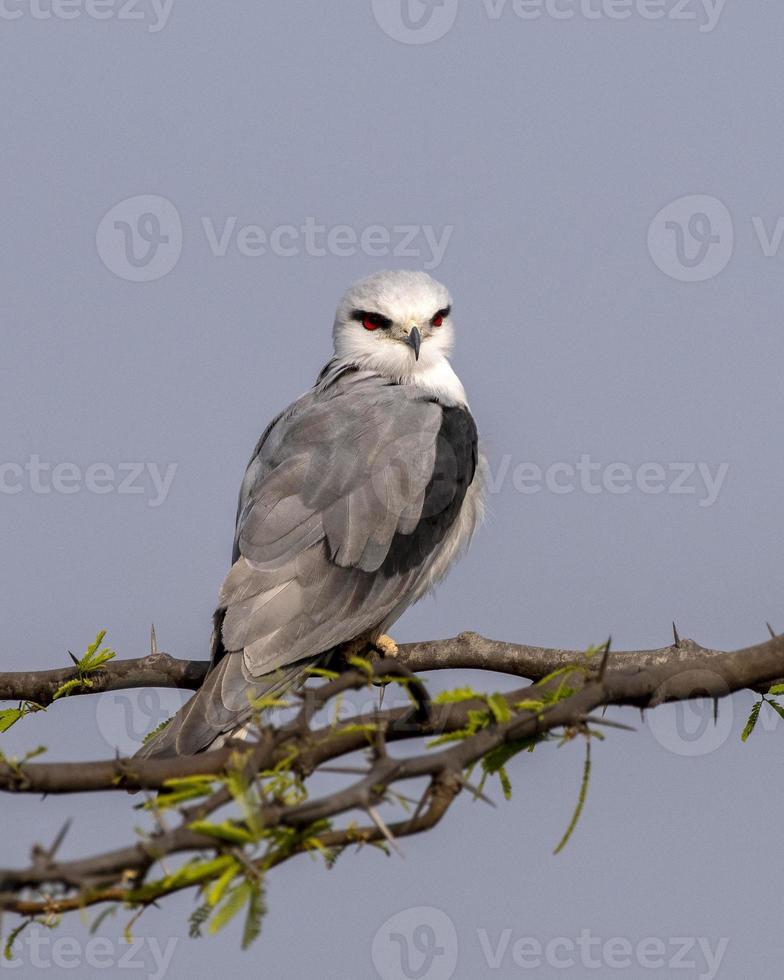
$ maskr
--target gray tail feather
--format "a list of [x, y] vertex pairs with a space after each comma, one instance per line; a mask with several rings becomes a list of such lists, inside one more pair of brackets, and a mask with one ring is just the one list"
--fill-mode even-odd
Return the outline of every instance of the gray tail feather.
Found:
[[135, 754], [133, 758], [168, 758], [184, 755], [192, 755], [222, 745], [226, 737], [240, 729], [251, 718], [252, 712], [249, 699], [256, 699], [266, 696], [278, 697], [284, 694], [306, 677], [307, 670], [323, 659], [323, 655], [299, 661], [258, 678], [251, 677], [245, 670], [243, 654], [239, 651], [225, 654], [207, 675], [200, 689], [177, 713], [162, 730], [149, 739]]

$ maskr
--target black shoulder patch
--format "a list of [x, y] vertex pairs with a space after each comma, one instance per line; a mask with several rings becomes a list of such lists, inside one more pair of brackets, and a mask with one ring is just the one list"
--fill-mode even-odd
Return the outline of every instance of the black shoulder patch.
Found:
[[392, 540], [389, 551], [379, 571], [388, 576], [405, 573], [422, 564], [442, 541], [458, 516], [468, 489], [474, 477], [477, 465], [478, 441], [476, 425], [467, 408], [455, 406], [442, 406], [442, 422], [437, 438], [434, 470], [426, 490], [420, 520], [411, 534], [396, 533]]

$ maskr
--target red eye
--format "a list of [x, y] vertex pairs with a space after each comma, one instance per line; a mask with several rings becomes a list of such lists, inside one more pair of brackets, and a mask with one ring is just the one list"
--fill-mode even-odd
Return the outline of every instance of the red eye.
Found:
[[361, 321], [365, 329], [369, 331], [373, 331], [382, 328], [388, 328], [392, 323], [385, 317], [379, 314], [366, 312], [361, 314]]
[[430, 322], [432, 327], [440, 327], [451, 312], [451, 307], [447, 307], [437, 311], [435, 315], [432, 317]]

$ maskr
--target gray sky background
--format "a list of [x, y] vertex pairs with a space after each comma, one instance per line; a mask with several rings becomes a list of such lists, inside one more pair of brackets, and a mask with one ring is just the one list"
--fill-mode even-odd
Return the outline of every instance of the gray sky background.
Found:
[[[333, 309], [348, 282], [383, 267], [427, 267], [454, 292], [459, 370], [486, 443], [494, 482], [487, 523], [439, 593], [407, 614], [394, 631], [398, 640], [449, 636], [469, 627], [498, 638], [581, 648], [612, 635], [618, 649], [663, 645], [675, 618], [682, 633], [727, 650], [764, 639], [766, 619], [784, 629], [782, 574], [781, 331], [782, 262], [774, 232], [783, 213], [780, 113], [781, 14], [775, 4], [730, 0], [723, 6], [561, 0], [540, 12], [447, 0], [418, 31], [406, 28], [400, 1], [276, 2], [245, 4], [176, 0], [164, 25], [148, 0], [135, 6], [145, 19], [97, 18], [85, 1], [60, 10], [7, 0], [0, 15], [4, 135], [0, 164], [3, 331], [0, 513], [4, 561], [0, 647], [3, 669], [55, 667], [105, 627], [120, 657], [145, 653], [152, 620], [163, 648], [178, 656], [206, 657], [211, 611], [229, 561], [236, 494], [250, 450], [269, 419], [310, 385], [329, 353]], [[723, 704], [719, 728], [705, 727], [706, 711], [656, 712], [632, 734], [614, 732], [594, 749], [594, 775], [583, 820], [563, 855], [550, 854], [570, 818], [579, 787], [583, 746], [543, 747], [511, 765], [515, 797], [494, 810], [461, 798], [437, 833], [404, 842], [405, 860], [370, 851], [344, 856], [332, 872], [303, 858], [270, 875], [265, 935], [247, 954], [239, 952], [239, 924], [213, 939], [187, 939], [187, 896], [147, 913], [135, 928], [146, 944], [128, 976], [155, 975], [149, 940], [177, 939], [167, 977], [213, 978], [219, 972], [281, 978], [449, 977], [457, 976], [768, 978], [779, 975], [781, 959], [780, 779], [784, 723], [772, 718], [742, 747], [740, 734], [752, 697]], [[162, 691], [159, 701], [74, 699], [19, 725], [0, 741], [4, 753], [46, 744], [52, 759], [100, 758], [129, 743], [181, 699]], [[33, 840], [51, 840], [66, 815], [76, 817], [66, 854], [125, 843], [137, 818], [124, 796], [83, 799], [4, 799], [0, 863], [17, 865]], [[418, 923], [446, 949], [423, 973], [390, 963], [389, 917], [415, 907], [440, 908], [454, 925], [454, 936], [436, 912], [410, 913], [397, 926], [410, 941]], [[595, 968], [562, 945], [534, 971], [514, 961], [518, 939], [577, 941], [583, 931], [629, 942], [632, 961], [594, 945]], [[86, 959], [87, 931], [73, 918], [60, 928], [82, 951], [77, 970], [35, 967], [23, 942], [14, 976], [106, 976]], [[270, 234], [264, 254], [253, 255], [254, 233], [210, 246], [230, 218]], [[672, 484], [678, 462], [726, 474], [714, 501], [696, 468], [680, 494]], [[729, 946], [712, 972], [697, 943], [678, 968], [676, 936]], [[565, 468], [586, 456], [602, 466], [589, 493]], [[602, 487], [610, 462], [629, 466], [629, 493]], [[637, 943], [651, 936], [667, 950], [653, 966], [641, 964]], [[308, 221], [336, 231], [324, 249], [297, 231]], [[521, 493], [520, 464], [542, 468], [539, 493]], [[145, 464], [140, 493], [118, 492], [131, 463]], [[639, 467], [659, 463], [661, 493], [644, 492]], [[149, 482], [152, 465], [177, 471], [163, 496]], [[32, 476], [36, 456], [41, 464], [73, 463], [52, 490], [52, 470]], [[114, 467], [97, 494], [88, 466]], [[394, 255], [411, 224], [413, 255]], [[99, 930], [116, 942], [123, 915]], [[427, 242], [448, 235], [441, 262]], [[497, 967], [486, 958], [507, 937]], [[435, 690], [462, 679], [433, 677]]]

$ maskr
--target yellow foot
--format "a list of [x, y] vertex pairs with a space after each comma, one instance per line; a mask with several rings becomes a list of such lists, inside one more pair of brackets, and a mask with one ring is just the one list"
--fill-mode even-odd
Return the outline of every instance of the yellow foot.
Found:
[[385, 657], [397, 657], [399, 653], [398, 647], [395, 641], [389, 635], [383, 634], [376, 638], [373, 644], [377, 651]]
[[[389, 636], [385, 634], [382, 634], [373, 641], [373, 646], [378, 653], [384, 658], [392, 657], [393, 658], [398, 656], [399, 652], [396, 642]], [[382, 708], [386, 686], [385, 682], [379, 685], [380, 687], [378, 709]]]

